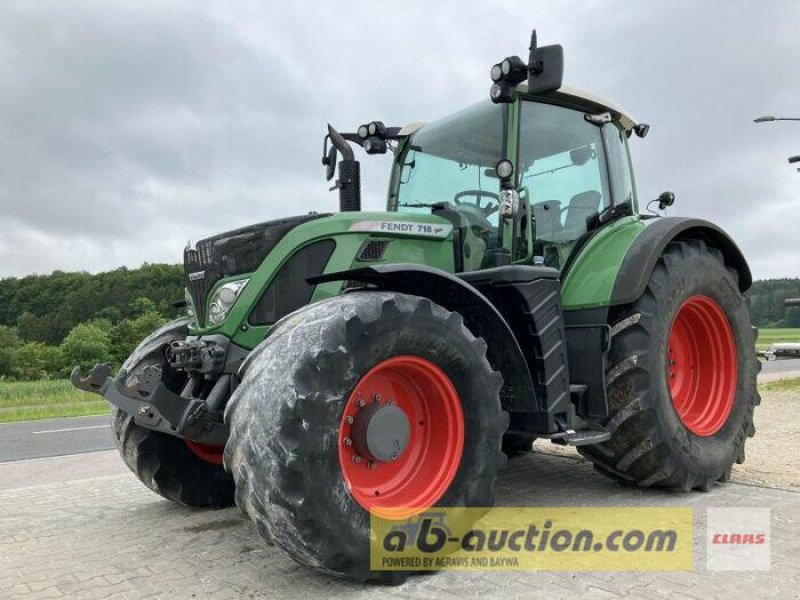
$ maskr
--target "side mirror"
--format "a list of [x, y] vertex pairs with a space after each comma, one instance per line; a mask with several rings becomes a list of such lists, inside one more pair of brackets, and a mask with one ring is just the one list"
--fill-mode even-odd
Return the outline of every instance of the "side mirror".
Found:
[[532, 49], [528, 75], [528, 94], [535, 94], [555, 91], [561, 88], [563, 80], [564, 63], [563, 50], [562, 46], [558, 44]]
[[668, 207], [673, 205], [675, 200], [675, 195], [670, 191], [665, 191], [660, 194], [658, 198], [659, 204], [659, 209], [662, 210]]

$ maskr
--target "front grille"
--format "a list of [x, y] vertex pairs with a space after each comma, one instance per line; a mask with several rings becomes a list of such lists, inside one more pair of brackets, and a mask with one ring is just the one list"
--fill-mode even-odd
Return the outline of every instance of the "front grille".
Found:
[[251, 325], [272, 325], [285, 316], [307, 304], [311, 299], [316, 286], [307, 282], [309, 278], [322, 274], [335, 248], [335, 242], [331, 240], [322, 240], [303, 247], [286, 261], [278, 271], [249, 316], [248, 320]]
[[310, 214], [301, 216], [271, 221], [242, 228], [199, 241], [194, 248], [187, 247], [184, 253], [185, 282], [193, 301], [197, 324], [202, 327], [206, 320], [206, 305], [209, 293], [216, 283], [222, 278], [254, 272], [269, 253], [290, 230], [299, 225], [316, 218], [327, 216], [323, 214]]
[[370, 240], [363, 244], [358, 253], [356, 259], [361, 262], [373, 262], [381, 260], [390, 242], [386, 240]]

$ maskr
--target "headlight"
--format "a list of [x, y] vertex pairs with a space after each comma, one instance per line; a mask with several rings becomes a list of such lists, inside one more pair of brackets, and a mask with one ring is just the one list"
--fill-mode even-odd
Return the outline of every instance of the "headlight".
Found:
[[214, 325], [218, 324], [224, 320], [244, 287], [248, 283], [249, 279], [233, 281], [224, 284], [218, 287], [213, 294], [210, 301], [209, 322]]
[[517, 214], [519, 206], [519, 196], [515, 189], [506, 189], [500, 191], [499, 198], [499, 205], [498, 210], [501, 217], [509, 219]]
[[188, 289], [185, 289], [186, 312], [191, 322], [195, 322], [195, 311], [193, 301]]

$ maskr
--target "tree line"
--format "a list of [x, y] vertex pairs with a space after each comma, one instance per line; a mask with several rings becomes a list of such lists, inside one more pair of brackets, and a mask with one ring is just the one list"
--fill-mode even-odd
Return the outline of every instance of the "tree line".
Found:
[[[35, 275], [19, 278], [0, 279], [0, 378], [28, 380], [65, 377], [76, 364], [86, 370], [98, 362], [108, 362], [117, 368], [144, 337], [162, 324], [180, 315], [182, 311], [171, 304], [184, 298], [183, 270], [180, 265], [146, 264], [136, 269], [122, 268], [98, 274], [57, 272], [47, 275]], [[800, 296], [800, 279], [773, 279], [754, 282], [747, 298], [754, 324], [758, 327], [800, 327], [800, 307], [784, 307], [784, 298]]]
[[79, 365], [86, 370], [98, 362], [108, 362], [117, 368], [144, 337], [165, 322], [178, 317], [182, 310], [171, 306], [174, 301], [184, 299], [183, 269], [180, 265], [146, 264], [137, 269], [122, 268], [98, 274], [57, 272], [47, 275], [33, 275], [20, 278], [0, 279], [0, 378], [30, 380], [66, 377], [74, 366]]
[[753, 323], [756, 327], [770, 328], [774, 327], [781, 328], [793, 328], [800, 327], [800, 307], [786, 307], [783, 302], [787, 298], [800, 298], [800, 278], [784, 278], [755, 281], [746, 295], [747, 297]]

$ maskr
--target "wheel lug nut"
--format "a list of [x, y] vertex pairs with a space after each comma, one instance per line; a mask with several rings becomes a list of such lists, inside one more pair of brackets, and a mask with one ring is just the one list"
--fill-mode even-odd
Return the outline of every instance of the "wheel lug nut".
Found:
[[348, 437], [349, 438], [344, 438], [343, 442], [345, 446], [349, 446], [348, 447], [352, 445], [352, 440]]
[[346, 415], [345, 422], [348, 424], [352, 425], [354, 421], [353, 417], [349, 415], [347, 417]]
[[358, 455], [353, 455], [352, 459], [354, 463], [359, 464], [362, 460], [360, 456]]
[[365, 402], [363, 398], [360, 398], [357, 402], [358, 406], [361, 408], [363, 408], [365, 406]]
[[381, 395], [379, 393], [375, 393], [373, 396], [373, 400], [378, 403], [381, 399]]
[[389, 399], [387, 402], [388, 405], [393, 405], [395, 404], [395, 400], [393, 399]]

